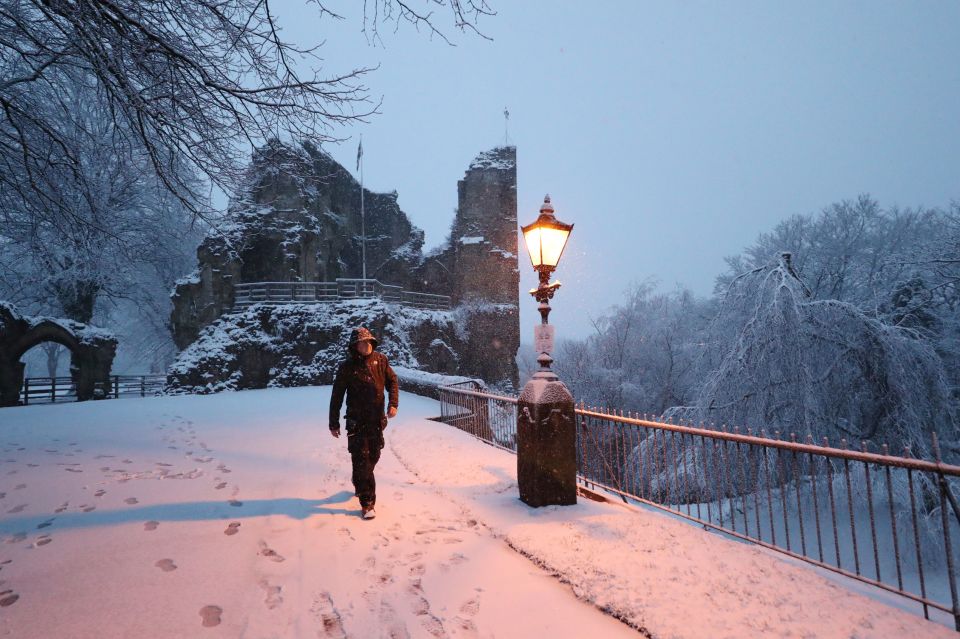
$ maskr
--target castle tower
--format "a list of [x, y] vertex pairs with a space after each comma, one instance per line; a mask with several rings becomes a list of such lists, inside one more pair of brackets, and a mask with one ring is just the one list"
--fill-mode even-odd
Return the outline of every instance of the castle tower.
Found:
[[452, 276], [451, 295], [455, 304], [477, 302], [478, 306], [464, 315], [469, 344], [460, 361], [460, 373], [477, 376], [508, 392], [518, 388], [519, 380], [516, 356], [519, 346], [519, 287], [516, 149], [511, 145], [483, 152], [475, 158], [458, 184], [458, 210], [451, 230]]
[[458, 209], [451, 233], [451, 248], [453, 252], [453, 284], [451, 293], [455, 304], [472, 299], [482, 299], [493, 303], [518, 304], [519, 278], [518, 259], [516, 147], [508, 146], [495, 148], [477, 155], [458, 184]]

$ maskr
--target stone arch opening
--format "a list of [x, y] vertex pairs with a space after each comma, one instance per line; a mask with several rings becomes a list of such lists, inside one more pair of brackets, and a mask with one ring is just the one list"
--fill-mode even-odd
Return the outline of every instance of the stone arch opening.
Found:
[[23, 316], [10, 304], [0, 303], [0, 406], [18, 405], [23, 384], [25, 365], [20, 359], [30, 349], [45, 342], [56, 342], [69, 350], [71, 356], [70, 375], [76, 391], [77, 401], [106, 398], [110, 391], [110, 373], [118, 342], [113, 335], [100, 329], [66, 319], [38, 318]]

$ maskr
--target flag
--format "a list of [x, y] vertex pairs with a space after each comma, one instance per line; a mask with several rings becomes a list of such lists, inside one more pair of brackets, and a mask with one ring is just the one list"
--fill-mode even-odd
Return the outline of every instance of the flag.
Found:
[[362, 146], [362, 139], [361, 137], [358, 147], [356, 163], [356, 167], [358, 171], [360, 167], [361, 158], [363, 153]]
[[509, 112], [505, 106], [504, 113], [505, 119], [509, 120]]

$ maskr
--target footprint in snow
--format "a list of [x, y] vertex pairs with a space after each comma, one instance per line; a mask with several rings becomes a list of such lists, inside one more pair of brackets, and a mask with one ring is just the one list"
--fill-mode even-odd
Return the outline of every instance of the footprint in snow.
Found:
[[274, 609], [282, 605], [283, 601], [281, 594], [282, 586], [272, 585], [265, 579], [261, 579], [259, 582], [260, 587], [264, 589], [266, 593], [265, 603], [268, 609]]
[[160, 522], [153, 520], [151, 520], [144, 523], [144, 531], [151, 531], [156, 530]]
[[467, 557], [460, 553], [453, 553], [447, 560], [447, 561], [440, 564], [441, 569], [445, 571], [449, 570], [452, 566], [456, 566], [461, 564], [467, 561]]
[[12, 590], [5, 590], [0, 592], [0, 606], [5, 607], [9, 606], [16, 602], [19, 598], [19, 595]]
[[177, 567], [173, 560], [168, 558], [164, 558], [166, 559], [161, 559], [155, 562], [155, 566], [166, 572], [174, 571]]
[[334, 606], [332, 599], [329, 593], [324, 591], [317, 594], [314, 598], [310, 611], [319, 622], [322, 628], [322, 633], [318, 636], [332, 639], [346, 639], [346, 635], [344, 631], [341, 616]]
[[200, 609], [199, 613], [202, 618], [202, 625], [205, 627], [212, 627], [220, 624], [223, 611], [221, 607], [214, 605], [207, 605]]
[[281, 562], [285, 561], [285, 558], [277, 553], [276, 551], [268, 547], [268, 545], [262, 539], [259, 543], [260, 551], [257, 553], [270, 559], [275, 562]]
[[398, 617], [396, 612], [388, 602], [382, 600], [380, 610], [380, 619], [381, 625], [386, 627], [387, 632], [386, 636], [390, 639], [410, 639], [410, 634], [402, 620]]
[[234, 535], [238, 533], [241, 522], [234, 521], [230, 523], [224, 531], [224, 535], [225, 534], [229, 536]]
[[460, 628], [467, 637], [475, 637], [479, 636], [474, 618], [479, 611], [480, 603], [479, 596], [475, 596], [462, 604], [459, 610], [459, 614], [453, 619], [454, 623]]

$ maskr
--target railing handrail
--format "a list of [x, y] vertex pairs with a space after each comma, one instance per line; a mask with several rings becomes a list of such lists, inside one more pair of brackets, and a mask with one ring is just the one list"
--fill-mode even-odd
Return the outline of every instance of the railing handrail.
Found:
[[691, 435], [711, 437], [717, 439], [781, 449], [802, 453], [810, 453], [854, 461], [889, 465], [916, 470], [942, 473], [948, 475], [960, 477], [960, 466], [952, 465], [916, 458], [865, 452], [807, 443], [796, 442], [744, 434], [722, 430], [716, 430], [683, 425], [632, 418], [586, 409], [581, 406], [575, 409], [577, 414], [604, 419], [609, 421], [683, 433]]
[[[312, 303], [336, 300], [378, 297], [389, 302], [449, 310], [453, 298], [446, 295], [405, 290], [399, 285], [385, 284], [376, 279], [350, 278], [336, 278], [334, 282], [320, 281], [296, 281], [278, 282], [274, 281], [252, 282], [241, 282], [234, 285], [235, 297], [234, 308], [260, 303], [274, 304], [297, 303]], [[313, 288], [313, 299], [297, 299], [303, 290]], [[261, 294], [270, 299], [250, 299]]]
[[[854, 461], [890, 465], [915, 470], [940, 473], [960, 478], [960, 466], [916, 458], [865, 452], [812, 444], [756, 436], [721, 430], [717, 430], [627, 417], [584, 408], [582, 404], [574, 407], [576, 414], [624, 424], [628, 424], [729, 441], [781, 449], [802, 453], [810, 453]], [[449, 385], [442, 387], [451, 392], [518, 404], [518, 398], [453, 387]]]

